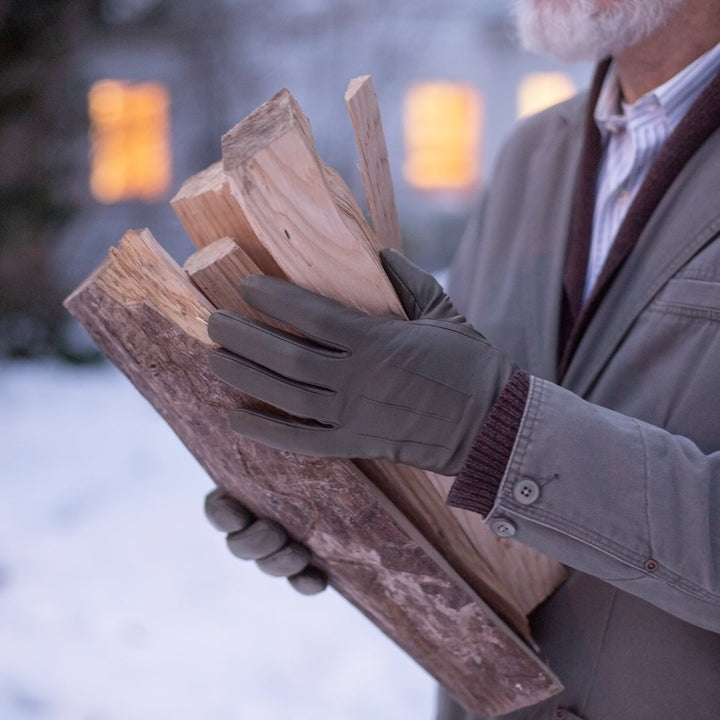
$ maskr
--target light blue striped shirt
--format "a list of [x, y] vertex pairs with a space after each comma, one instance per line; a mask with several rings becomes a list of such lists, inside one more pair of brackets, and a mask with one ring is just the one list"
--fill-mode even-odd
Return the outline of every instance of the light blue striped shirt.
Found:
[[605, 148], [599, 171], [591, 244], [584, 295], [587, 299], [599, 275], [618, 230], [651, 165], [657, 156], [662, 145], [701, 93], [720, 69], [720, 43], [665, 83], [630, 105], [621, 101], [619, 85], [615, 65], [611, 65], [597, 101], [594, 116], [602, 137]]

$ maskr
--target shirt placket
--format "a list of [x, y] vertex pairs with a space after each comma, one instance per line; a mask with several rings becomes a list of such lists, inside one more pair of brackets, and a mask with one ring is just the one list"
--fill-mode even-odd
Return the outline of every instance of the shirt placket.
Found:
[[648, 96], [625, 115], [613, 116], [605, 121], [604, 128], [609, 137], [598, 183], [598, 200], [595, 213], [592, 242], [585, 288], [585, 299], [589, 295], [600, 274], [615, 237], [638, 191], [647, 172], [669, 132], [665, 113], [656, 98]]
[[604, 160], [600, 172], [598, 191], [594, 217], [593, 235], [585, 287], [585, 299], [589, 295], [601, 271], [614, 237], [631, 198], [627, 183], [635, 166], [636, 146], [635, 139], [629, 129], [626, 119], [621, 116], [610, 118], [604, 125], [609, 134]]

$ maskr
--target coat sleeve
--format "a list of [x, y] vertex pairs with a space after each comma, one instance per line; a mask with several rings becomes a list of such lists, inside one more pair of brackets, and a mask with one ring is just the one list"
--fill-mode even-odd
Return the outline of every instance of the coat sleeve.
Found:
[[[720, 633], [720, 452], [705, 454], [690, 440], [588, 402], [569, 391], [545, 380], [530, 377], [528, 396], [513, 447], [494, 502], [485, 520], [498, 535], [515, 538], [574, 568], [593, 575], [646, 600], [683, 620]], [[472, 484], [483, 484], [483, 478], [464, 471], [456, 481], [455, 494], [467, 497]], [[455, 503], [471, 509], [469, 502]]]

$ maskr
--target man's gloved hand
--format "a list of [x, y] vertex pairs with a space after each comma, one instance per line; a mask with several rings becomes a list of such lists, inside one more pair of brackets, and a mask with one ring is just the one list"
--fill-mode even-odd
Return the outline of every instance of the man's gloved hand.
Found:
[[225, 348], [211, 355], [210, 367], [218, 377], [242, 391], [283, 411], [243, 409], [229, 414], [232, 430], [269, 446], [315, 456], [334, 457], [385, 458], [450, 475], [458, 473], [485, 416], [513, 371], [512, 362], [465, 321], [436, 281], [397, 252], [384, 250], [380, 258], [410, 320], [387, 317], [372, 317], [284, 281], [262, 276], [248, 276], [241, 286], [242, 296], [255, 308], [297, 330], [301, 338], [222, 310], [212, 313], [209, 324], [210, 337]]
[[301, 594], [314, 595], [325, 589], [327, 585], [327, 578], [324, 572], [310, 564], [311, 554], [307, 548], [289, 539], [284, 529], [278, 524], [266, 519], [258, 519], [243, 505], [217, 488], [208, 494], [205, 501], [205, 514], [211, 524], [218, 530], [227, 533], [227, 544], [233, 554], [244, 560], [255, 560], [258, 567], [272, 576], [287, 577], [291, 585]]

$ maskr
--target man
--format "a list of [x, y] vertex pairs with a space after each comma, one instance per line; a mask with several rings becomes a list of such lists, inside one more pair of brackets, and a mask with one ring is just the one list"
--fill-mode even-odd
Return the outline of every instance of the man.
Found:
[[[387, 457], [458, 475], [447, 502], [480, 513], [495, 531], [533, 546], [571, 567], [569, 579], [531, 615], [531, 626], [542, 656], [566, 686], [559, 696], [506, 717], [516, 719], [583, 718], [587, 720], [710, 720], [720, 715], [720, 199], [720, 4], [714, 0], [520, 0], [518, 7], [520, 33], [528, 47], [568, 59], [601, 59], [591, 91], [522, 123], [504, 148], [489, 187], [468, 228], [449, 280], [453, 301], [491, 344], [469, 326], [432, 280], [394, 254], [382, 260], [412, 320], [406, 323], [367, 319], [285, 284], [252, 278], [242, 290], [251, 303], [296, 325], [307, 339], [303, 342], [276, 335], [264, 341], [265, 329], [220, 312], [211, 322], [211, 332], [225, 349], [212, 362], [218, 376], [299, 416], [234, 414], [232, 426], [266, 443], [315, 454]], [[438, 712], [442, 720], [470, 717], [442, 694]], [[247, 344], [261, 349], [240, 358]]]

